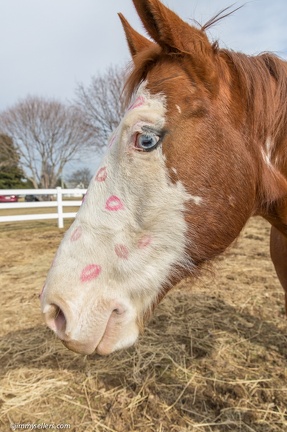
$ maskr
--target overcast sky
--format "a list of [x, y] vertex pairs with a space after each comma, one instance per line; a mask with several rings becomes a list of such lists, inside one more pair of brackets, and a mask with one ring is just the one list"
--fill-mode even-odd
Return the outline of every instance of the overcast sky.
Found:
[[[143, 32], [141, 24], [136, 14], [131, 0], [0, 0], [0, 57], [1, 61], [0, 78], [0, 111], [11, 106], [28, 95], [37, 95], [64, 101], [73, 99], [77, 83], [89, 84], [92, 75], [102, 71], [112, 64], [124, 64], [130, 59], [122, 28], [116, 12], [122, 12], [136, 30]], [[253, 54], [268, 50], [274, 52], [287, 60], [287, 0], [254, 0], [245, 2], [241, 0], [235, 3], [234, 7], [244, 4], [243, 8], [219, 23], [209, 31], [210, 38], [219, 40], [221, 46]], [[176, 12], [185, 20], [191, 23], [192, 18], [203, 23], [220, 10], [233, 3], [233, 0], [165, 0], [164, 3]]]

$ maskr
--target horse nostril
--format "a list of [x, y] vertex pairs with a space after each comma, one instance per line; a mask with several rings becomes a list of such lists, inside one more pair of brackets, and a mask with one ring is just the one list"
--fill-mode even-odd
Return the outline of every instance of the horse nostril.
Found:
[[55, 319], [55, 323], [58, 331], [59, 332], [65, 333], [66, 328], [66, 324], [67, 324], [65, 316], [62, 310], [58, 307], [57, 306], [57, 311]]
[[65, 334], [66, 330], [67, 323], [65, 315], [61, 308], [57, 305], [55, 304], [51, 304], [48, 309], [45, 313], [45, 318], [47, 326], [53, 330], [60, 338], [63, 338]]

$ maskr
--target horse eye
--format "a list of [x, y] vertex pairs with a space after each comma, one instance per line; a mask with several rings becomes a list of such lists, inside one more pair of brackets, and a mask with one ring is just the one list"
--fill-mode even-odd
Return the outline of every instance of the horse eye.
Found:
[[159, 143], [160, 137], [154, 134], [139, 134], [136, 136], [135, 143], [135, 147], [143, 151], [147, 151], [145, 152], [151, 151], [156, 148]]

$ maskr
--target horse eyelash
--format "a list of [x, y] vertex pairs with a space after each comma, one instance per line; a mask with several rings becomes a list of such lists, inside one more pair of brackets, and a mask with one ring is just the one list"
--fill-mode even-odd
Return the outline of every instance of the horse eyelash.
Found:
[[141, 127], [143, 133], [153, 134], [159, 137], [159, 139], [161, 142], [167, 132], [167, 130], [163, 129], [160, 130], [153, 127], [151, 126], [145, 125]]

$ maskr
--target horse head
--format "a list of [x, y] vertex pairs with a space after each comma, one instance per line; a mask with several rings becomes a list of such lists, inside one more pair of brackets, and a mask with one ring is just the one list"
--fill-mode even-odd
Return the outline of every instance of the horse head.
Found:
[[249, 144], [254, 139], [242, 101], [249, 96], [241, 86], [230, 54], [209, 41], [204, 30], [188, 25], [158, 0], [132, 0], [152, 41], [137, 33], [120, 14], [134, 66], [126, 84], [129, 105], [119, 125], [111, 137], [106, 154], [97, 172], [90, 183], [86, 197], [73, 223], [65, 235], [48, 275], [41, 297], [42, 310], [47, 324], [69, 348], [77, 352], [107, 354], [134, 343], [153, 309], [172, 286], [186, 275], [196, 275], [204, 263], [224, 251], [238, 235], [249, 217], [257, 211], [256, 195], [259, 185], [257, 178], [262, 166], [254, 163], [255, 155]]

